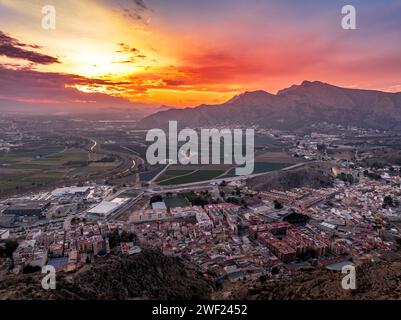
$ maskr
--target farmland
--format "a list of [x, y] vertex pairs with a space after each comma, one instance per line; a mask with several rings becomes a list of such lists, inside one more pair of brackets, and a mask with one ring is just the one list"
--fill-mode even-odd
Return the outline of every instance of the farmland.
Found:
[[[227, 178], [235, 176], [235, 169], [236, 165], [225, 164], [210, 164], [208, 165], [171, 165], [168, 170], [156, 179], [156, 183], [160, 185], [173, 185], [197, 182], [205, 181], [217, 178]], [[290, 156], [287, 152], [269, 151], [258, 151], [255, 156], [254, 170], [252, 174], [256, 174], [278, 170], [288, 167], [300, 161], [299, 160]], [[155, 176], [162, 170], [158, 170], [153, 176]]]
[[[71, 149], [47, 148], [47, 155], [43, 150], [18, 152], [7, 153], [0, 155], [0, 193], [8, 193], [12, 191], [30, 189], [33, 187], [41, 187], [67, 179], [81, 176], [82, 177], [105, 168], [115, 167], [115, 162], [103, 162], [99, 161], [103, 156], [92, 154], [90, 160], [86, 150], [82, 149]], [[50, 150], [54, 153], [49, 154]]]
[[[279, 170], [289, 166], [293, 164], [283, 163], [277, 163], [259, 162], [255, 162], [254, 165], [254, 169], [253, 174], [257, 174], [262, 173]], [[223, 176], [221, 177], [223, 178], [235, 177], [235, 168], [233, 168]]]
[[155, 181], [160, 185], [175, 185], [196, 182], [205, 181], [213, 179], [221, 175], [226, 171], [222, 170], [201, 170], [168, 170], [160, 177]]

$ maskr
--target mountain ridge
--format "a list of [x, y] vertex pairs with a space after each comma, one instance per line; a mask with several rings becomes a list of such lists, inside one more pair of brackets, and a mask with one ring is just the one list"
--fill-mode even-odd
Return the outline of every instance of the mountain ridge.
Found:
[[392, 93], [375, 90], [344, 88], [318, 81], [305, 81], [298, 85], [294, 85], [272, 94], [263, 90], [247, 91], [235, 96], [224, 103], [215, 105], [200, 105], [194, 108], [176, 109], [159, 112], [144, 118], [138, 125], [142, 128], [166, 127], [169, 120], [177, 120], [180, 127], [196, 127], [222, 124], [231, 125], [257, 125], [264, 127], [283, 129], [290, 129], [304, 127], [316, 122], [331, 122], [337, 124], [383, 129], [394, 128], [401, 128], [401, 93]]

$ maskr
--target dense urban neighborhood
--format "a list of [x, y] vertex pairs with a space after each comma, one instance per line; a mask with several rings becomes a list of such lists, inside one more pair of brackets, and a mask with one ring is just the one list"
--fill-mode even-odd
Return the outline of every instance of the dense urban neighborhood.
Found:
[[[60, 181], [50, 181], [39, 186], [9, 188], [6, 183], [2, 183], [4, 194], [0, 202], [1, 278], [41, 271], [44, 266], [53, 266], [57, 272], [74, 274], [113, 257], [133, 257], [150, 248], [157, 248], [165, 256], [178, 257], [193, 265], [206, 281], [221, 285], [265, 277], [277, 279], [286, 279], [306, 267], [341, 271], [344, 265], [360, 266], [369, 263], [378, 263], [386, 252], [397, 252], [400, 243], [401, 195], [399, 189], [401, 184], [400, 161], [388, 146], [374, 146], [376, 140], [396, 141], [395, 133], [372, 130], [326, 126], [323, 133], [318, 126], [309, 133], [285, 133], [274, 130], [257, 129], [261, 158], [271, 163], [273, 157], [281, 157], [286, 164], [247, 176], [229, 175], [231, 167], [224, 167], [223, 174], [204, 180], [169, 184], [157, 183], [171, 178], [157, 179], [162, 175], [181, 177], [183, 168], [170, 169], [172, 165], [149, 167], [135, 149], [139, 145], [123, 145], [117, 133], [113, 134], [115, 141], [101, 140], [95, 143], [83, 133], [61, 143], [46, 155], [31, 155], [27, 144], [43, 140], [28, 133], [29, 128], [18, 129], [18, 122], [2, 120], [2, 148], [7, 149], [0, 158], [5, 179], [19, 170], [27, 170], [26, 174], [41, 170], [47, 161], [46, 175], [52, 168], [53, 158], [64, 161], [63, 167], [71, 167]], [[107, 176], [99, 176], [102, 167], [78, 173], [73, 179], [70, 174], [78, 167], [68, 159], [61, 158], [72, 151], [85, 156], [78, 168], [90, 168], [89, 159], [113, 158], [113, 166]], [[12, 139], [7, 139], [7, 126], [21, 132]], [[372, 145], [359, 145], [359, 139], [370, 139]], [[377, 156], [378, 149], [388, 155], [385, 161]], [[135, 163], [128, 171], [122, 163]], [[27, 149], [26, 154], [18, 154], [15, 150]], [[59, 141], [56, 134], [48, 140]], [[18, 140], [28, 134], [31, 139]], [[114, 146], [111, 152], [104, 146]], [[115, 130], [110, 124], [109, 134]]]

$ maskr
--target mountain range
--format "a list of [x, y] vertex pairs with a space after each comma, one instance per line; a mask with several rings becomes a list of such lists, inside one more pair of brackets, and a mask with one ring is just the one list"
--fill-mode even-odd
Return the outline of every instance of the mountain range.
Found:
[[318, 81], [305, 81], [298, 85], [294, 85], [288, 88], [281, 90], [275, 95], [262, 90], [243, 93], [234, 97], [225, 103], [217, 105], [201, 105], [194, 108], [178, 109], [171, 109], [155, 113], [144, 118], [138, 125], [142, 128], [167, 128], [169, 120], [177, 120], [180, 127], [190, 127], [194, 128], [218, 125], [258, 125], [265, 128], [286, 129], [296, 129], [309, 126], [314, 123], [325, 122], [347, 126], [351, 125], [361, 127], [383, 129], [401, 129], [401, 93], [392, 93], [373, 90], [353, 89], [340, 87]]

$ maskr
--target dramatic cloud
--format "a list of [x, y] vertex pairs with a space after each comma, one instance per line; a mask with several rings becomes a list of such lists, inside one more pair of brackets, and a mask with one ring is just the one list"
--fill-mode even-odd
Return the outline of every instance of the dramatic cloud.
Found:
[[138, 49], [131, 47], [128, 45], [124, 43], [118, 43], [117, 45], [121, 48], [115, 52], [120, 53], [125, 53], [129, 54], [129, 59], [121, 61], [116, 61], [112, 63], [134, 63], [138, 62], [141, 59], [145, 59], [146, 57], [146, 55], [140, 53], [140, 52]]
[[56, 73], [44, 72], [40, 72], [32, 70], [16, 70], [0, 67], [0, 107], [6, 107], [16, 103], [38, 106], [45, 105], [49, 105], [56, 108], [61, 106], [69, 109], [75, 109], [79, 110], [82, 106], [98, 108], [113, 107], [131, 107], [135, 105], [124, 98], [116, 97], [100, 93], [88, 93], [80, 91], [74, 88], [75, 85], [86, 84], [90, 84], [93, 86], [120, 86], [126, 84], [123, 82], [115, 82], [99, 79], [88, 79], [80, 76]]
[[149, 9], [146, 5], [143, 0], [134, 0], [132, 1], [133, 5], [129, 8], [123, 8], [124, 16], [128, 17], [134, 20], [143, 22], [143, 23], [147, 24], [147, 20], [144, 19], [143, 13], [149, 10]]
[[[104, 101], [104, 96], [145, 103], [190, 106], [223, 102], [242, 92], [262, 89], [274, 93], [281, 89], [306, 80], [318, 80], [346, 87], [399, 91], [401, 75], [401, 41], [396, 41], [401, 35], [399, 14], [401, 10], [400, 1], [388, 0], [387, 6], [379, 6], [372, 0], [358, 1], [358, 30], [342, 30], [341, 25], [341, 0], [335, 0], [306, 6], [296, 1], [280, 1], [184, 0], [106, 0], [86, 1], [73, 0], [60, 2], [58, 11], [63, 12], [61, 25], [53, 32], [39, 32], [40, 19], [31, 12], [40, 12], [39, 0], [35, 8], [11, 0], [7, 15], [0, 14], [0, 56], [0, 66], [15, 71], [13, 85], [0, 88], [1, 95], [25, 100], [30, 92], [36, 101], [61, 101], [91, 101], [95, 94], [100, 94], [99, 101]], [[23, 16], [34, 16], [24, 24], [19, 23]], [[46, 72], [39, 76], [27, 72], [32, 70]], [[44, 47], [26, 43], [26, 39]], [[15, 78], [19, 74], [20, 82]]]
[[147, 10], [148, 9], [143, 0], [133, 0], [134, 4], [139, 8], [145, 10]]
[[28, 49], [40, 49], [40, 47], [36, 45], [25, 44], [20, 42], [16, 39], [11, 37], [4, 33], [5, 32], [0, 31], [0, 54], [9, 58], [26, 60], [37, 64], [48, 65], [48, 64], [59, 63], [58, 59], [54, 57], [36, 52]]
[[117, 44], [120, 48], [121, 49], [116, 51], [116, 52], [121, 53], [135, 53], [139, 52], [139, 50], [135, 48], [130, 47], [130, 46], [124, 43], [119, 43]]

